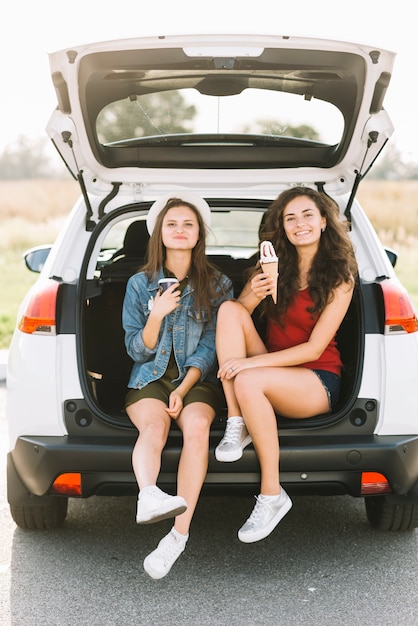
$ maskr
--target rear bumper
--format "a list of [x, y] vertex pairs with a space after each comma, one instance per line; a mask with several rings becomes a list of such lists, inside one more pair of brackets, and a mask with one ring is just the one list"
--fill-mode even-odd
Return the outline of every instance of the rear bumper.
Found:
[[[389, 481], [393, 494], [418, 497], [418, 436], [397, 436], [321, 437], [310, 434], [309, 437], [282, 437], [281, 442], [281, 481], [291, 494], [349, 494], [353, 496], [361, 496], [361, 472], [366, 471], [381, 472]], [[8, 456], [8, 502], [16, 502], [24, 493], [39, 496], [47, 495], [57, 475], [69, 472], [80, 472], [82, 476], [82, 496], [101, 495], [123, 495], [137, 492], [136, 482], [132, 470], [131, 457], [135, 436], [128, 435], [113, 438], [48, 437], [35, 436], [19, 438], [15, 448]], [[205, 492], [232, 494], [257, 493], [260, 479], [258, 462], [252, 445], [245, 449], [242, 459], [234, 463], [218, 463], [214, 456], [214, 449], [220, 437], [212, 437], [210, 444], [209, 466], [204, 488]], [[182, 442], [180, 433], [171, 434], [163, 455], [159, 484], [169, 490], [175, 489], [178, 463]], [[16, 488], [20, 482], [21, 489]]]

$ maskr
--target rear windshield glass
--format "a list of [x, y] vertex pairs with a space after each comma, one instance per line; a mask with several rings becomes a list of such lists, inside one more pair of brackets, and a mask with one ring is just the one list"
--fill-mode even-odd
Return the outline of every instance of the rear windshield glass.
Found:
[[340, 143], [344, 128], [343, 116], [337, 107], [327, 102], [313, 98], [307, 100], [303, 96], [264, 89], [247, 88], [240, 93], [219, 96], [202, 94], [195, 89], [183, 89], [136, 95], [109, 104], [100, 111], [96, 121], [96, 130], [100, 143], [104, 145], [132, 140], [152, 138], [168, 139], [174, 135], [188, 137], [188, 143], [193, 142], [193, 136], [205, 143], [218, 141], [225, 145], [225, 135], [230, 135], [230, 142], [234, 143], [234, 136], [253, 135], [261, 135], [272, 139], [276, 137], [291, 137], [333, 145]]

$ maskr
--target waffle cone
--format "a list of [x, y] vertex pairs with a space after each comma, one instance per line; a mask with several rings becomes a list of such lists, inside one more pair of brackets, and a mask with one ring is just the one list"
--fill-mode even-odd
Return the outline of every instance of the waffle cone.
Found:
[[276, 304], [277, 300], [277, 289], [278, 267], [278, 261], [274, 261], [276, 262], [265, 263], [261, 263], [261, 267], [264, 273], [268, 274], [270, 276], [274, 279], [275, 279], [275, 285], [273, 293], [271, 295], [275, 304]]

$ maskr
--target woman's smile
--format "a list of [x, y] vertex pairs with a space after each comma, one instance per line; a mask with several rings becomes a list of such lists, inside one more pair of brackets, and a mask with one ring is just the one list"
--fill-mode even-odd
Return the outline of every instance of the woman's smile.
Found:
[[284, 212], [283, 218], [284, 228], [289, 241], [295, 245], [299, 243], [313, 243], [318, 241], [321, 235], [321, 230], [326, 224], [325, 218], [321, 214], [314, 202], [308, 197], [301, 196], [296, 198], [289, 202]]

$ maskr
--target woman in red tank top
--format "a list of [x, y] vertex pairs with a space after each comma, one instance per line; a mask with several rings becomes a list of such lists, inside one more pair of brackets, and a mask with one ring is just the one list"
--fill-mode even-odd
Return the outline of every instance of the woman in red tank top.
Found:
[[[216, 459], [227, 462], [239, 459], [244, 448], [252, 441], [259, 460], [261, 473], [261, 489], [251, 516], [237, 534], [242, 542], [254, 542], [268, 536], [292, 506], [291, 500], [279, 483], [279, 444], [276, 414], [295, 419], [307, 418], [330, 411], [338, 398], [342, 363], [334, 337], [350, 305], [357, 273], [355, 257], [345, 225], [340, 221], [338, 207], [327, 195], [309, 188], [295, 187], [283, 192], [270, 206], [260, 237], [272, 243], [279, 259], [279, 276], [278, 281], [256, 268], [237, 301], [223, 302], [218, 313], [217, 332], [218, 376], [222, 382], [228, 407], [228, 417], [225, 435], [215, 451]], [[266, 334], [263, 341], [254, 326], [252, 315], [255, 310], [266, 320]], [[271, 296], [277, 290], [276, 304]]]

